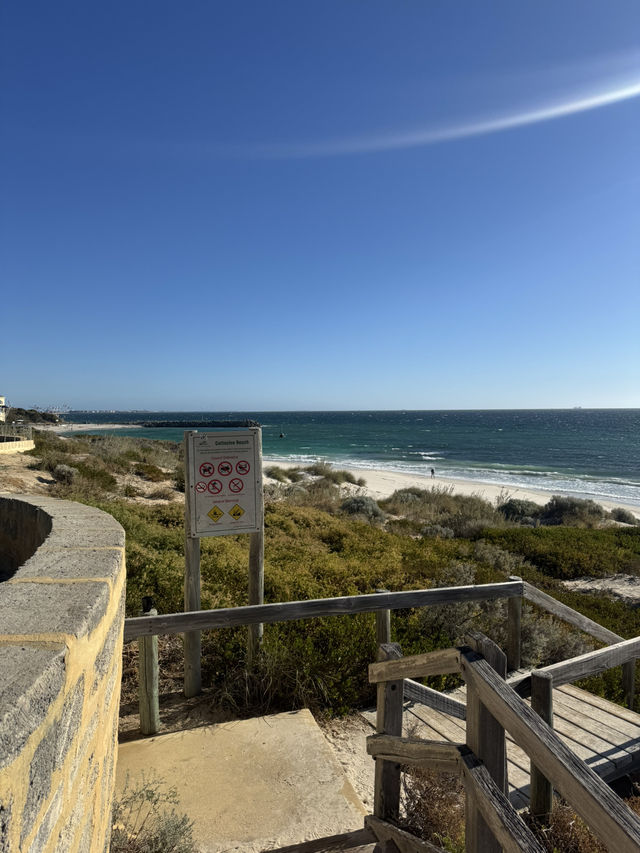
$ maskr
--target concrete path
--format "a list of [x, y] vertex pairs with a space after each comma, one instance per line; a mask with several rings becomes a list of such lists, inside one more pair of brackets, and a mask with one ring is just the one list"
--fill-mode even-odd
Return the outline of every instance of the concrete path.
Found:
[[178, 790], [181, 811], [194, 821], [194, 834], [202, 853], [221, 853], [225, 851], [261, 851], [362, 828], [366, 811], [338, 763], [329, 744], [309, 711], [300, 711], [204, 727], [120, 744], [118, 752], [116, 794], [123, 789], [128, 773], [132, 782], [144, 771], [147, 776], [153, 773]]

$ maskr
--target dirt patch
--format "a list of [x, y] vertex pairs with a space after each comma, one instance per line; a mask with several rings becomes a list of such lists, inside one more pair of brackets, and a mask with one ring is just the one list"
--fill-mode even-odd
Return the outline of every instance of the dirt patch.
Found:
[[622, 601], [633, 606], [638, 606], [640, 602], [640, 577], [626, 574], [617, 574], [602, 578], [593, 578], [585, 577], [563, 582], [563, 586], [570, 590], [585, 593], [601, 593]]
[[15, 494], [47, 494], [50, 488], [55, 482], [48, 473], [38, 470], [33, 467], [36, 461], [33, 456], [17, 452], [0, 455], [0, 491]]
[[346, 776], [355, 790], [362, 802], [369, 811], [373, 811], [374, 771], [374, 760], [367, 754], [366, 743], [366, 738], [376, 732], [371, 726], [359, 713], [345, 718], [339, 718], [317, 721], [330, 744]]

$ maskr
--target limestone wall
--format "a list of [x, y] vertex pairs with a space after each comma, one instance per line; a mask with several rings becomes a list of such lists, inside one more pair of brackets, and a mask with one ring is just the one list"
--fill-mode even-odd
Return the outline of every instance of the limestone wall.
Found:
[[100, 853], [108, 849], [117, 737], [125, 579], [124, 532], [114, 519], [97, 509], [47, 498], [0, 496], [0, 555], [5, 554], [0, 586], [0, 853]]
[[22, 440], [12, 440], [10, 441], [6, 440], [0, 442], [0, 454], [5, 453], [7, 454], [19, 452], [25, 452], [35, 448], [35, 444], [33, 440], [29, 439]]

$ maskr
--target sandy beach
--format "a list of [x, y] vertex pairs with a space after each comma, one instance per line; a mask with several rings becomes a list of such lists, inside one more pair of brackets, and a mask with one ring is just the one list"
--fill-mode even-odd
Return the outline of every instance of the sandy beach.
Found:
[[[425, 489], [438, 488], [452, 488], [455, 494], [476, 495], [492, 503], [500, 499], [516, 498], [531, 501], [541, 505], [546, 504], [554, 494], [567, 494], [560, 491], [553, 492], [528, 489], [478, 481], [470, 481], [444, 477], [403, 473], [386, 470], [347, 468], [356, 478], [363, 478], [367, 481], [365, 490], [368, 495], [377, 500], [390, 496], [394, 491], [412, 486]], [[49, 430], [56, 433], [77, 432], [89, 432], [99, 430], [113, 430], [139, 428], [137, 424], [109, 423], [67, 423], [39, 425], [35, 428]], [[640, 507], [621, 502], [596, 499], [596, 502], [608, 510], [618, 507], [627, 509], [640, 519]], [[274, 458], [265, 456], [264, 465], [277, 465], [283, 468], [299, 467], [299, 463], [287, 462]]]
[[[554, 494], [562, 494], [558, 492], [537, 491], [529, 489], [510, 487], [493, 483], [484, 483], [477, 481], [468, 481], [438, 476], [433, 477], [382, 470], [345, 468], [357, 478], [364, 478], [366, 482], [365, 492], [376, 500], [390, 496], [394, 491], [405, 488], [416, 487], [423, 489], [440, 488], [452, 488], [455, 493], [465, 495], [475, 495], [495, 504], [498, 499], [503, 500], [514, 498], [532, 501], [540, 505], [546, 504]], [[597, 500], [599, 504], [608, 510], [618, 507], [624, 507], [640, 519], [640, 509], [636, 506], [611, 501]], [[264, 457], [265, 466], [272, 464], [284, 468], [297, 467], [297, 463], [290, 463]]]

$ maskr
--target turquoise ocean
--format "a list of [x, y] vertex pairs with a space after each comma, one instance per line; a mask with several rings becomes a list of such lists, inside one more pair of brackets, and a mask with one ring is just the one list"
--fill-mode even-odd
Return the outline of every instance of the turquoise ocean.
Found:
[[[252, 419], [262, 425], [263, 452], [266, 459], [307, 464], [320, 458], [339, 466], [363, 469], [377, 469], [424, 475], [434, 468], [437, 475], [481, 483], [501, 484], [506, 488], [525, 488], [616, 502], [640, 507], [640, 409], [559, 409], [545, 410], [271, 412], [70, 412], [64, 419], [74, 423], [145, 423], [144, 427], [118, 429], [118, 434], [181, 441], [184, 428], [203, 429], [205, 422]], [[146, 425], [165, 421], [181, 424], [169, 427]]]

